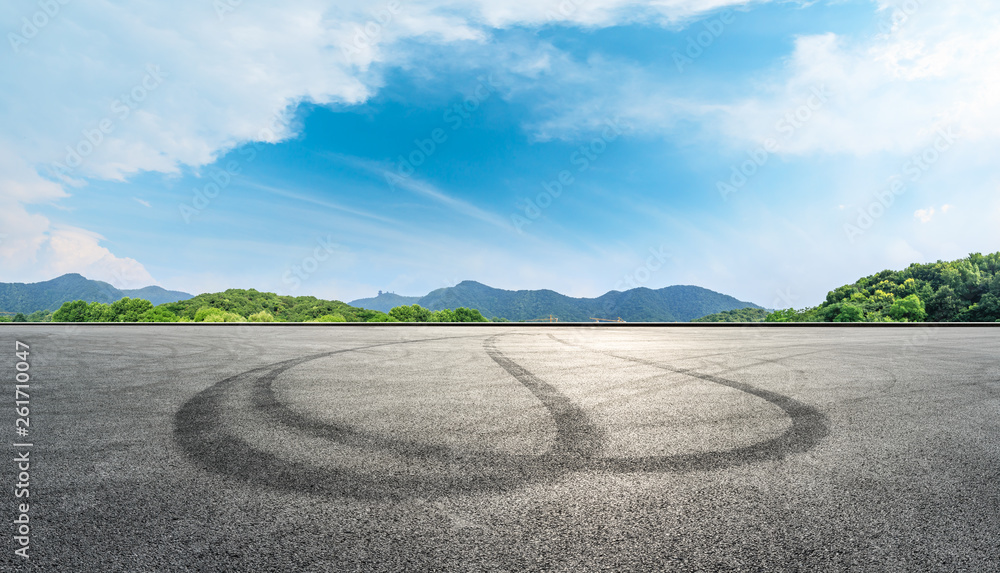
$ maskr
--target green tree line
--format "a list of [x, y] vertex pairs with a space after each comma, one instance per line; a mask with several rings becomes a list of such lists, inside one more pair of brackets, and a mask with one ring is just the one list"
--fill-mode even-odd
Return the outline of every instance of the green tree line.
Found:
[[960, 260], [927, 264], [913, 264], [901, 271], [885, 270], [829, 292], [824, 302], [818, 306], [799, 310], [791, 309], [777, 310], [766, 317], [767, 322], [1000, 322], [1000, 252], [987, 255], [974, 253]]
[[478, 310], [465, 308], [431, 311], [416, 305], [395, 307], [387, 313], [353, 307], [338, 301], [327, 301], [310, 297], [286, 297], [250, 290], [231, 289], [222, 293], [207, 294], [183, 301], [154, 306], [147, 300], [127, 297], [110, 304], [96, 302], [88, 303], [81, 300], [64, 303], [59, 309], [50, 315], [50, 320], [57, 322], [488, 322]]
[[52, 320], [53, 312], [43, 310], [39, 310], [26, 315], [24, 313], [18, 312], [14, 314], [0, 315], [0, 322], [49, 322]]
[[691, 321], [692, 322], [762, 322], [768, 317], [771, 311], [765, 309], [750, 307], [745, 308], [725, 311], [708, 315]]

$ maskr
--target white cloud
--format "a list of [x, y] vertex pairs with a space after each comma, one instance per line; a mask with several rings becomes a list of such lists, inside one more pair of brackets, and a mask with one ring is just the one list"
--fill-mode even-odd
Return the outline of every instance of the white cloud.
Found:
[[918, 219], [922, 223], [929, 223], [932, 219], [936, 211], [933, 207], [926, 209], [919, 209], [914, 212], [914, 217]]
[[155, 282], [143, 266], [134, 259], [116, 257], [107, 248], [100, 246], [99, 241], [103, 238], [95, 233], [77, 228], [66, 227], [54, 229], [51, 233], [48, 246], [49, 254], [47, 265], [51, 276], [57, 276], [71, 272], [77, 272], [93, 280], [102, 280], [120, 288], [135, 288], [149, 285]]
[[930, 223], [935, 217], [935, 215], [939, 212], [943, 215], [954, 209], [954, 206], [950, 204], [945, 204], [940, 207], [940, 211], [937, 211], [933, 206], [925, 209], [919, 209], [914, 212], [914, 217], [922, 223]]
[[[898, 4], [920, 8], [902, 10], [885, 1], [878, 2], [873, 17], [885, 19], [884, 33], [863, 37], [829, 33], [799, 36], [794, 41], [794, 48], [781, 67], [760, 73], [747, 96], [710, 98], [701, 93], [692, 96], [688, 86], [624, 62], [604, 61], [596, 57], [582, 64], [561, 59], [558, 53], [545, 53], [544, 61], [559, 77], [553, 84], [577, 97], [570, 109], [554, 114], [537, 127], [542, 137], [572, 136], [596, 117], [621, 116], [649, 134], [670, 134], [679, 120], [694, 120], [726, 145], [758, 145], [769, 139], [777, 139], [781, 155], [832, 154], [864, 157], [885, 153], [901, 156], [923, 150], [943, 127], [958, 133], [963, 141], [995, 143], [1000, 136], [1000, 54], [1000, 4], [987, 0], [962, 0], [948, 3], [912, 0]], [[814, 99], [817, 92], [824, 95], [822, 103]]]
[[[35, 215], [28, 225], [4, 227], [10, 231], [0, 245], [0, 255], [4, 260], [4, 282], [33, 282], [47, 280], [68, 273], [77, 273], [94, 280], [101, 280], [120, 288], [137, 288], [157, 283], [141, 263], [131, 258], [117, 257], [100, 244], [104, 237], [89, 231], [73, 227], [49, 227], [46, 218]], [[43, 226], [45, 231], [38, 232]]]
[[1000, 135], [1000, 31], [994, 23], [1000, 16], [1000, 4], [982, 0], [965, 0], [956, 2], [909, 2], [920, 8], [903, 13], [884, 0], [878, 7], [887, 15], [896, 13], [896, 24], [882, 34], [869, 38], [842, 37], [832, 34], [799, 37], [783, 74], [765, 95], [729, 107], [724, 115], [725, 134], [760, 141], [772, 135], [774, 122], [799, 105], [813, 87], [821, 86], [831, 94], [829, 101], [781, 150], [793, 154], [824, 153], [867, 155], [883, 152], [909, 154], [928, 144], [938, 127], [952, 126], [967, 140], [996, 140]]
[[[282, 114], [298, 101], [354, 103], [365, 100], [379, 87], [379, 79], [368, 71], [372, 64], [406, 56], [391, 49], [396, 42], [410, 37], [434, 44], [486, 38], [489, 26], [534, 25], [557, 21], [600, 26], [638, 20], [672, 23], [723, 5], [744, 3], [731, 0], [663, 0], [654, 4], [632, 0], [574, 0], [551, 4], [522, 0], [507, 3], [481, 0], [387, 2], [381, 6], [368, 3], [309, 0], [290, 6], [246, 2], [218, 15], [210, 3], [190, 1], [168, 5], [115, 2], [69, 5], [28, 43], [2, 53], [6, 73], [1, 80], [5, 139], [28, 142], [18, 148], [24, 159], [34, 166], [66, 161], [69, 148], [91, 149], [73, 175], [117, 179], [142, 170], [173, 172], [181, 165], [198, 166], [210, 163], [219, 153], [245, 141], [278, 141], [293, 133]], [[9, 8], [0, 19], [3, 29], [17, 29], [21, 16]]]
[[[520, 0], [393, 1], [375, 5], [359, 1], [306, 0], [290, 5], [255, 2], [208, 2], [192, 0], [165, 4], [112, 1], [60, 5], [59, 12], [38, 29], [22, 30], [24, 19], [39, 10], [35, 4], [7, 3], [0, 10], [0, 29], [12, 32], [0, 54], [0, 125], [5, 126], [0, 137], [0, 232], [9, 236], [0, 246], [0, 262], [10, 271], [42, 257], [45, 247], [57, 255], [58, 268], [71, 268], [68, 255], [91, 256], [99, 238], [92, 234], [85, 242], [88, 248], [69, 249], [65, 234], [51, 234], [49, 219], [28, 212], [24, 205], [65, 198], [67, 189], [84, 194], [86, 179], [124, 180], [142, 170], [176, 174], [182, 166], [202, 167], [233, 147], [249, 141], [277, 142], [294, 134], [296, 127], [287, 114], [299, 101], [355, 103], [367, 99], [381, 84], [373, 65], [407, 57], [393, 48], [405, 39], [436, 43], [486, 39], [490, 28], [559, 22], [596, 27], [638, 20], [669, 25], [721, 6], [746, 3], [741, 0], [570, 0], [548, 3]], [[55, 178], [60, 184], [39, 176], [39, 172]]]

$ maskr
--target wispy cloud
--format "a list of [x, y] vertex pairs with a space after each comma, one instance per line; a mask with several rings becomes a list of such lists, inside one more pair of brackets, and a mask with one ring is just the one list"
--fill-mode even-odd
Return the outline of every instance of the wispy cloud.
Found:
[[148, 208], [152, 207], [150, 203], [147, 201], [136, 197], [132, 197], [133, 200], [142, 205]]
[[482, 221], [514, 234], [516, 231], [510, 222], [498, 215], [488, 212], [465, 201], [452, 197], [430, 183], [418, 180], [411, 177], [395, 183], [397, 186], [406, 190], [431, 199], [438, 203], [447, 207], [457, 213]]
[[516, 232], [512, 224], [501, 216], [484, 210], [466, 201], [452, 196], [433, 184], [419, 179], [414, 176], [406, 177], [387, 177], [392, 171], [392, 166], [384, 163], [348, 155], [332, 153], [328, 153], [324, 155], [333, 160], [365, 172], [382, 182], [392, 179], [392, 186], [432, 200], [456, 213], [482, 221], [510, 232]]
[[331, 201], [293, 192], [279, 187], [253, 182], [248, 182], [248, 186], [268, 193], [298, 201], [320, 206], [329, 209], [378, 221], [385, 223], [396, 225], [398, 221], [379, 215], [365, 211], [345, 206]]

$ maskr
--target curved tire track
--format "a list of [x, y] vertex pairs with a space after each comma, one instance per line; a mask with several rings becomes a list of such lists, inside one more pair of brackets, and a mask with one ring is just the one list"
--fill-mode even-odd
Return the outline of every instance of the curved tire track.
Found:
[[[296, 412], [275, 398], [272, 386], [277, 377], [295, 366], [332, 355], [378, 347], [469, 337], [463, 336], [384, 343], [321, 353], [263, 366], [224, 380], [194, 396], [175, 415], [175, 438], [186, 454], [206, 470], [258, 485], [297, 492], [371, 499], [397, 499], [417, 496], [431, 497], [489, 490], [501, 491], [513, 489], [531, 481], [552, 479], [579, 468], [579, 448], [570, 439], [556, 439], [566, 450], [537, 456], [520, 456], [496, 452], [472, 452], [388, 437], [343, 425], [318, 421]], [[444, 479], [411, 475], [406, 468], [374, 475], [347, 469], [330, 469], [286, 460], [255, 447], [226, 428], [220, 416], [226, 394], [238, 386], [249, 386], [251, 396], [246, 412], [273, 426], [283, 426], [302, 433], [352, 447], [387, 450], [420, 462], [436, 464], [449, 471]]]
[[[373, 348], [460, 338], [464, 336], [389, 342], [320, 353], [263, 366], [223, 380], [193, 397], [175, 415], [175, 439], [186, 454], [206, 470], [257, 485], [297, 492], [368, 499], [398, 499], [412, 497], [434, 497], [489, 490], [506, 491], [533, 482], [552, 480], [573, 471], [585, 470], [611, 472], [711, 470], [778, 458], [811, 448], [828, 433], [824, 416], [816, 409], [788, 397], [728, 379], [632, 357], [604, 354], [704, 380], [754, 395], [781, 408], [792, 420], [791, 428], [774, 439], [731, 450], [677, 455], [622, 458], [597, 458], [606, 434], [570, 399], [501, 352], [495, 345], [500, 333], [482, 341], [486, 354], [534, 395], [551, 415], [557, 432], [551, 450], [543, 455], [518, 455], [495, 452], [474, 452], [385, 436], [344, 425], [316, 420], [293, 410], [274, 396], [273, 383], [280, 375], [301, 364], [339, 354]], [[415, 475], [406, 467], [376, 474], [289, 461], [257, 448], [225, 427], [221, 415], [227, 393], [241, 387], [250, 389], [246, 413], [272, 427], [282, 427], [353, 448], [384, 450], [443, 471], [444, 475]], [[576, 345], [551, 337], [562, 344]]]
[[[573, 343], [567, 342], [549, 334], [551, 339], [565, 345], [664, 370], [692, 377], [738, 390], [762, 399], [780, 408], [792, 420], [792, 426], [780, 435], [770, 440], [730, 450], [663, 456], [616, 458], [607, 458], [595, 460], [597, 467], [608, 470], [626, 471], [711, 470], [756, 462], [781, 459], [789, 454], [803, 452], [812, 448], [829, 433], [826, 417], [817, 409], [787, 396], [721, 377], [697, 372], [692, 369], [672, 367], [659, 362], [607, 352], [596, 351]], [[760, 363], [773, 363], [777, 361], [768, 359]]]

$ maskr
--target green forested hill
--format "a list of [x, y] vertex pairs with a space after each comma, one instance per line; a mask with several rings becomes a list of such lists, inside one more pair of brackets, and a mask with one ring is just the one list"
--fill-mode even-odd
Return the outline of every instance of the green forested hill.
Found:
[[367, 298], [350, 301], [348, 304], [352, 306], [384, 312], [388, 312], [393, 308], [401, 306], [409, 306], [418, 303], [421, 297], [417, 296], [406, 296], [385, 292], [381, 292], [375, 297]]
[[743, 308], [708, 315], [691, 321], [692, 322], [764, 322], [771, 311], [760, 308]]
[[11, 312], [32, 313], [38, 311], [54, 311], [66, 302], [80, 300], [110, 304], [125, 297], [142, 298], [157, 304], [189, 298], [193, 295], [177, 291], [170, 291], [154, 286], [133, 290], [120, 290], [105, 282], [88, 279], [79, 274], [73, 273], [61, 276], [51, 280], [35, 283], [0, 283], [0, 310]]
[[433, 310], [466, 307], [479, 310], [485, 317], [495, 316], [514, 321], [542, 318], [551, 314], [566, 322], [573, 321], [586, 322], [593, 318], [621, 318], [628, 322], [686, 322], [715, 312], [758, 306], [710, 290], [695, 286], [673, 286], [660, 289], [637, 288], [626, 291], [611, 291], [597, 298], [572, 298], [550, 290], [529, 290], [511, 291], [493, 288], [474, 281], [465, 281], [453, 287], [438, 289], [419, 299], [418, 305]]
[[120, 289], [124, 297], [144, 299], [149, 301], [154, 305], [159, 305], [192, 298], [192, 295], [181, 291], [172, 291], [164, 289], [158, 286], [148, 286], [140, 289]]
[[852, 284], [839, 287], [828, 294], [825, 302], [816, 307], [799, 310], [787, 309], [770, 314], [766, 320], [774, 322], [873, 322], [896, 321], [967, 322], [1000, 322], [1000, 253], [985, 255], [975, 253], [966, 258], [954, 261], [912, 265], [901, 271], [886, 270], [863, 278]]
[[223, 292], [202, 294], [187, 300], [161, 305], [159, 307], [178, 316], [194, 319], [198, 310], [204, 307], [214, 308], [246, 317], [265, 311], [278, 321], [301, 322], [312, 320], [325, 316], [339, 316], [348, 322], [366, 322], [386, 315], [378, 311], [354, 307], [342, 302], [325, 300], [310, 296], [292, 297], [257, 291], [253, 289], [230, 289]]

